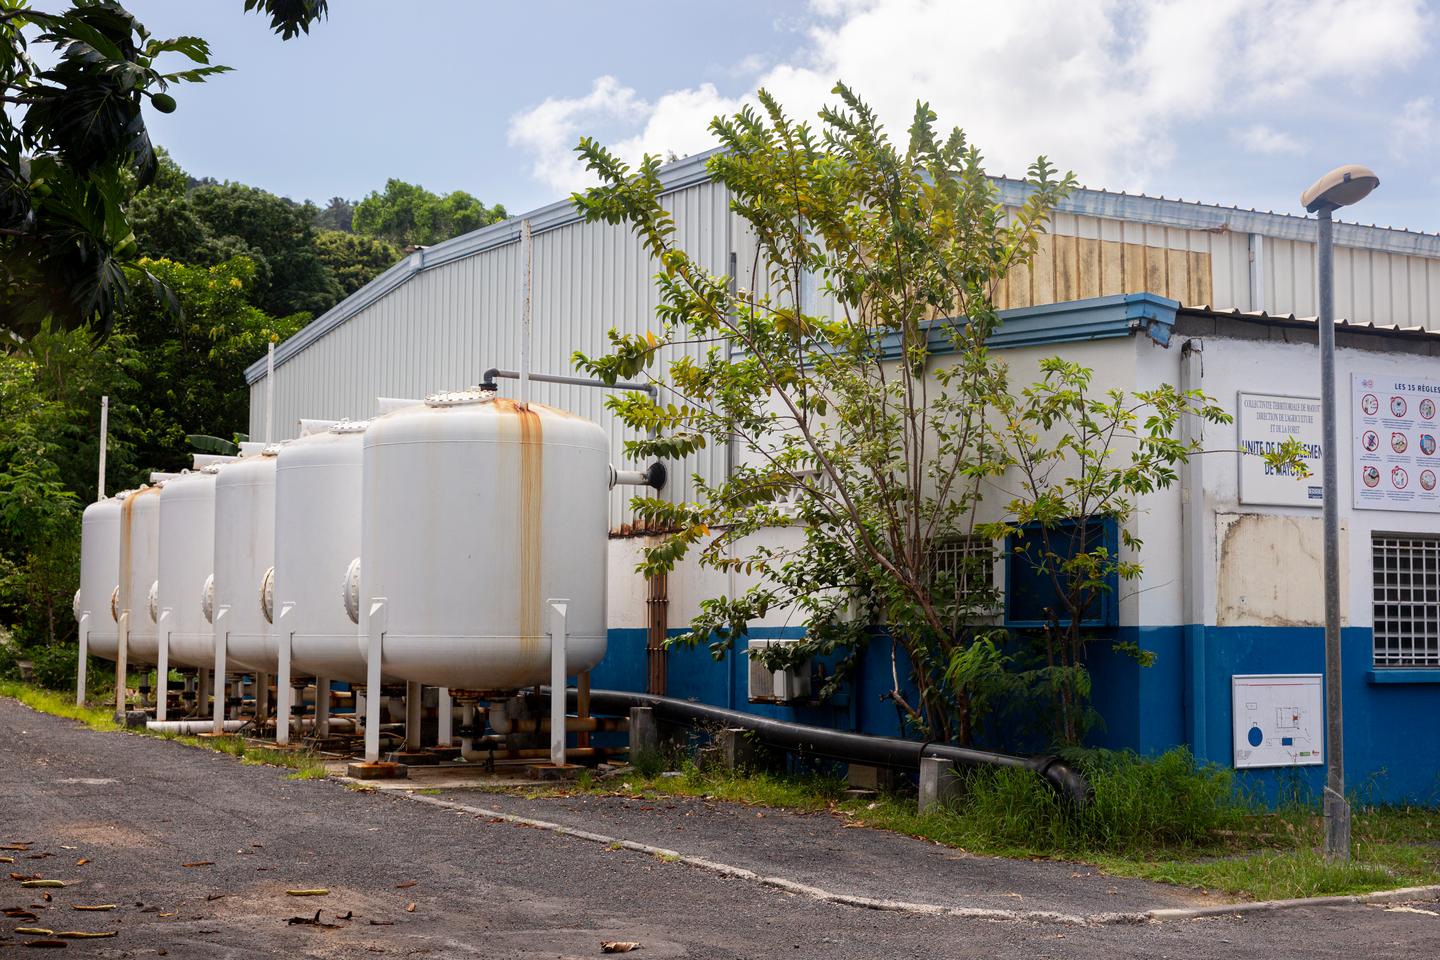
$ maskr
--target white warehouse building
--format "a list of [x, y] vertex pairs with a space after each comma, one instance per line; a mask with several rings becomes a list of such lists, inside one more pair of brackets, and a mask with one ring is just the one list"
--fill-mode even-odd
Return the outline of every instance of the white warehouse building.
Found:
[[[1156, 654], [1154, 667], [1102, 655], [1093, 664], [1101, 744], [1154, 751], [1185, 743], [1201, 758], [1236, 767], [1270, 794], [1295, 783], [1319, 793], [1324, 747], [1310, 702], [1324, 662], [1318, 584], [1319, 502], [1303, 483], [1276, 492], [1252, 477], [1255, 459], [1239, 455], [1199, 458], [1180, 484], [1146, 500], [1140, 521], [1147, 570], [1140, 588], [1117, 598], [1113, 620], [1097, 627]], [[995, 345], [1016, 365], [1059, 351], [1094, 368], [1100, 381], [1133, 390], [1165, 381], [1203, 390], [1237, 415], [1236, 425], [1206, 432], [1206, 448], [1241, 449], [1278, 409], [1309, 425], [1318, 391], [1314, 314], [1316, 306], [1314, 219], [1082, 188], [1063, 202], [1033, 264], [1011, 274], [998, 295], [1004, 321]], [[1430, 731], [1440, 716], [1440, 502], [1425, 393], [1440, 381], [1440, 235], [1341, 223], [1336, 225], [1336, 313], [1346, 319], [1339, 335], [1341, 504], [1344, 529], [1346, 750], [1350, 783], [1366, 783], [1377, 799], [1440, 799], [1440, 737], [1396, 738], [1411, 723]], [[654, 323], [654, 266], [627, 228], [582, 223], [568, 200], [413, 253], [276, 348], [273, 386], [263, 357], [249, 368], [251, 437], [291, 438], [301, 418], [360, 419], [374, 415], [376, 397], [413, 397], [475, 385], [489, 368], [518, 368], [524, 271], [519, 222], [529, 220], [534, 236], [532, 371], [573, 376], [572, 355], [604, 351], [609, 329], [640, 332]], [[686, 625], [701, 599], [745, 584], [683, 568], [659, 586], [632, 572], [639, 548], [627, 502], [633, 492], [618, 486], [610, 495], [609, 649], [594, 682], [875, 732], [898, 733], [896, 713], [875, 694], [889, 683], [889, 659], [862, 667], [846, 694], [824, 703], [756, 696], [743, 650], [716, 664], [706, 651], [660, 650], [664, 635]], [[709, 270], [751, 287], [752, 239], [701, 155], [672, 163], [662, 171], [679, 243]], [[610, 437], [612, 463], [622, 466], [625, 430], [605, 407], [605, 390], [534, 382], [531, 398], [597, 421]], [[684, 463], [670, 463], [667, 497], [689, 499], [692, 473], [715, 479], [727, 468], [724, 447], [713, 447]], [[1386, 457], [1365, 436], [1411, 432], [1410, 451]], [[804, 626], [779, 620], [754, 633], [761, 640], [796, 634]], [[1000, 195], [1009, 206], [1022, 202], [1024, 184], [1001, 179]], [[1407, 404], [1403, 417], [1369, 409], [1367, 397]], [[996, 564], [997, 587], [1007, 586], [1004, 559]], [[1409, 490], [1393, 488], [1400, 468]]]

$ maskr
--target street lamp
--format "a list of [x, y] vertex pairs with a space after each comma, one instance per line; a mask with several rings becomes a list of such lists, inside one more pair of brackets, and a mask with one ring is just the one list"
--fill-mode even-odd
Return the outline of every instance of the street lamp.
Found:
[[1350, 811], [1344, 792], [1339, 573], [1338, 470], [1334, 359], [1333, 210], [1363, 200], [1379, 183], [1378, 177], [1366, 167], [1347, 164], [1324, 175], [1302, 194], [1301, 201], [1308, 212], [1317, 214], [1319, 225], [1318, 258], [1319, 308], [1317, 322], [1321, 360], [1323, 524], [1324, 534], [1325, 688], [1326, 709], [1327, 781], [1324, 793], [1325, 853], [1328, 860], [1349, 860], [1350, 851]]

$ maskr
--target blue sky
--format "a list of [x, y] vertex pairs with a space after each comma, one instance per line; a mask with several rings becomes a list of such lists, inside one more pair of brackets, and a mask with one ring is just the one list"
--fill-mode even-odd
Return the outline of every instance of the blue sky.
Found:
[[151, 117], [153, 135], [192, 174], [242, 181], [298, 198], [361, 197], [393, 175], [439, 191], [462, 189], [518, 212], [559, 198], [586, 181], [569, 154], [580, 133], [593, 134], [627, 152], [693, 152], [711, 145], [704, 124], [766, 85], [798, 113], [812, 115], [837, 77], [858, 88], [900, 132], [917, 97], [931, 101], [944, 124], [963, 126], [990, 159], [990, 171], [1015, 173], [1042, 151], [1089, 185], [1297, 213], [1300, 190], [1340, 162], [1374, 166], [1383, 186], [1352, 213], [1360, 221], [1440, 232], [1440, 70], [1435, 55], [1440, 12], [1419, 0], [1014, 0], [814, 0], [810, 2], [640, 3], [333, 0], [331, 17], [300, 38], [283, 43], [237, 0], [130, 0], [129, 6], [157, 35], [199, 34], [235, 72], [177, 92], [179, 111]]

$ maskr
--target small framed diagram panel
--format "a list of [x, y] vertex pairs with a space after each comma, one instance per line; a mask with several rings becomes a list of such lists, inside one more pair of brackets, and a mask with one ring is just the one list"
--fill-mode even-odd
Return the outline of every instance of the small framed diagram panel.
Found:
[[1236, 769], [1317, 765], [1324, 763], [1324, 722], [1323, 677], [1319, 674], [1297, 675], [1236, 675], [1232, 677], [1234, 760]]

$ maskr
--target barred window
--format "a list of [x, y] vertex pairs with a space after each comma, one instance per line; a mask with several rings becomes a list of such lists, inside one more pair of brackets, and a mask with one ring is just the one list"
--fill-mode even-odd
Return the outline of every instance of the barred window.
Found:
[[993, 600], [994, 580], [994, 555], [993, 544], [988, 538], [971, 535], [947, 537], [934, 541], [931, 553], [931, 569], [932, 583], [943, 577], [954, 580], [958, 600], [987, 605]]
[[1409, 535], [1376, 534], [1372, 536], [1373, 584], [1374, 663], [1378, 667], [1440, 667], [1440, 537]]

